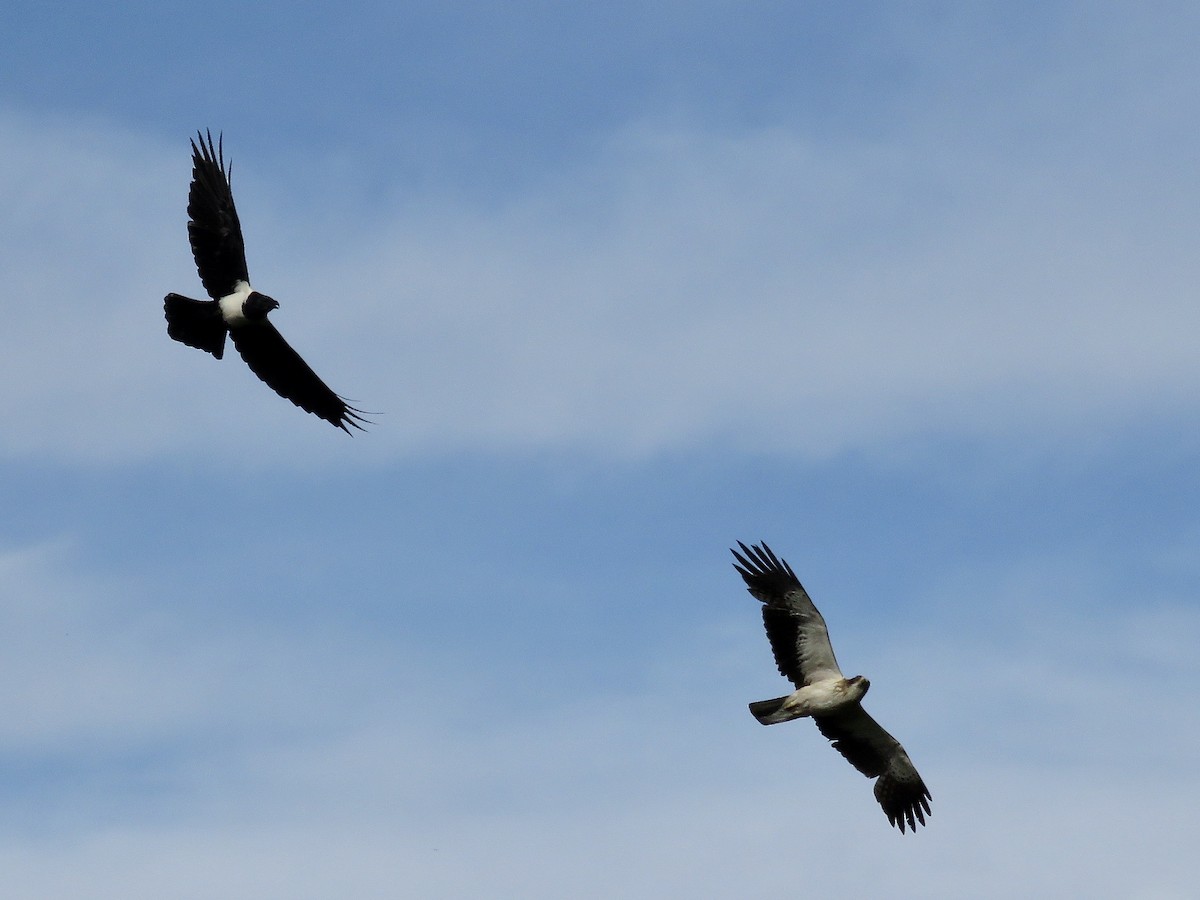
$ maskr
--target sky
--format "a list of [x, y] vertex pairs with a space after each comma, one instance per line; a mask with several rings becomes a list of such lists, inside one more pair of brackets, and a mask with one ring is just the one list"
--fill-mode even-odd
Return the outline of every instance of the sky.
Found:
[[[0, 377], [0, 893], [11, 898], [645, 897], [1194, 898], [1200, 733], [1200, 377], [1197, 234], [1200, 229], [1200, 9], [1186, 2], [556, 3], [36, 3], [15, 0], [0, 35], [0, 251], [5, 277]], [[796, 570], [826, 618], [842, 667], [873, 681], [865, 707], [904, 744], [934, 796], [928, 826], [905, 836], [888, 826], [865, 780], [805, 721], [762, 729], [745, 704], [788, 691], [727, 548], [765, 539]], [[223, 132], [254, 285], [282, 302], [272, 321], [335, 391], [372, 413], [369, 431], [349, 437], [273, 395], [232, 353], [221, 362], [167, 338], [160, 300], [167, 291], [202, 296], [185, 233], [191, 135]]]

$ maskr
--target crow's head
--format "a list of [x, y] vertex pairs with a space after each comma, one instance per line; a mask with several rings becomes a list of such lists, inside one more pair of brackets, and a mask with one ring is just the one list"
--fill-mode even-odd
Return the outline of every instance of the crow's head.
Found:
[[268, 313], [280, 306], [276, 300], [254, 290], [249, 295], [243, 303], [243, 313], [247, 319], [256, 322], [264, 321]]

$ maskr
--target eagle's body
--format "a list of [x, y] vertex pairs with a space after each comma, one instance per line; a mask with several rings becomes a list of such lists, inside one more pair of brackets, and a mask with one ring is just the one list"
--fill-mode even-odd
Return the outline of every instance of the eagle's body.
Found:
[[831, 678], [804, 685], [791, 694], [771, 700], [759, 701], [750, 704], [751, 713], [763, 724], [775, 724], [797, 718], [835, 714], [850, 705], [858, 702], [867, 692], [869, 681], [859, 675], [851, 679]]
[[163, 299], [169, 337], [222, 359], [227, 335], [251, 370], [279, 395], [349, 433], [349, 426], [362, 430], [363, 416], [326, 386], [266, 317], [279, 303], [250, 287], [242, 234], [230, 186], [231, 166], [226, 168], [220, 141], [215, 148], [209, 133], [207, 143], [201, 134], [199, 146], [192, 140], [193, 174], [188, 203], [188, 235], [198, 273], [211, 300], [195, 300], [172, 292]]
[[860, 705], [871, 684], [864, 676], [844, 677], [834, 655], [824, 620], [789, 565], [777, 557], [765, 543], [751, 547], [738, 542], [743, 554], [733, 551], [737, 568], [752, 595], [762, 603], [763, 620], [779, 671], [795, 684], [796, 690], [787, 696], [750, 703], [750, 711], [761, 724], [768, 725], [811, 716], [820, 731], [857, 770], [877, 780], [873, 792], [891, 823], [903, 832], [925, 822], [931, 795], [901, 744], [879, 725]]

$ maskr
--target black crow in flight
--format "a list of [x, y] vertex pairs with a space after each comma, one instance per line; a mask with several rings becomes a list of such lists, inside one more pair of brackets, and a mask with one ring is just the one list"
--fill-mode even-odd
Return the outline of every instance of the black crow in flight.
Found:
[[350, 406], [324, 383], [284, 339], [266, 317], [280, 303], [250, 287], [242, 233], [230, 186], [231, 166], [225, 167], [221, 136], [215, 148], [211, 138], [198, 132], [199, 146], [193, 139], [193, 173], [188, 202], [188, 235], [200, 279], [211, 300], [195, 300], [171, 292], [163, 300], [169, 337], [212, 354], [217, 360], [223, 357], [226, 334], [230, 335], [240, 355], [258, 377], [282, 397], [349, 433], [349, 426], [362, 430], [363, 412]]

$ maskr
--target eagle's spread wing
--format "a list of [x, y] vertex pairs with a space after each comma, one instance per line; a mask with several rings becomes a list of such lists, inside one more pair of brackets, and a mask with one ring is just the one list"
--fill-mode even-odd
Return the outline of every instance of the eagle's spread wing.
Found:
[[859, 771], [869, 777], [879, 777], [873, 790], [890, 823], [904, 833], [906, 826], [914, 831], [918, 822], [925, 825], [925, 816], [930, 814], [930, 792], [912, 763], [902, 745], [885, 730], [857, 703], [834, 715], [813, 717], [822, 734], [833, 742], [833, 746]]
[[193, 139], [193, 176], [189, 193], [188, 211], [189, 217], [188, 234], [199, 276], [209, 296], [217, 300], [234, 292], [238, 282], [249, 282], [242, 234], [230, 186], [231, 166], [225, 167], [221, 137], [215, 148], [209, 131], [207, 138], [198, 133], [199, 145]]
[[304, 410], [330, 422], [348, 433], [348, 425], [363, 431], [361, 422], [367, 422], [361, 411], [349, 406], [324, 383], [300, 356], [284, 339], [269, 320], [229, 330], [230, 336], [243, 359], [255, 374], [278, 394]]
[[779, 671], [798, 688], [814, 681], [843, 677], [832, 648], [824, 620], [789, 565], [778, 559], [765, 543], [749, 547], [738, 541], [744, 555], [731, 551], [737, 560], [735, 567], [746, 583], [750, 593], [763, 604], [763, 620]]

